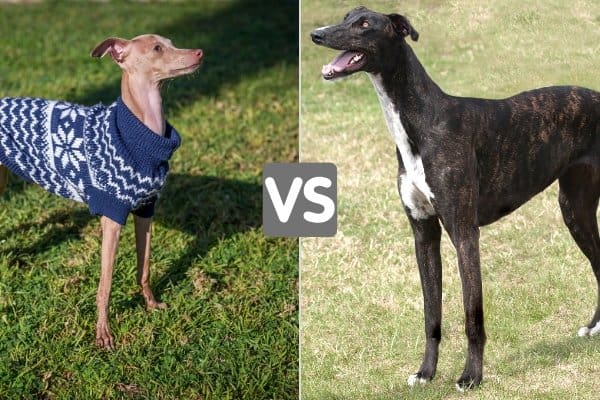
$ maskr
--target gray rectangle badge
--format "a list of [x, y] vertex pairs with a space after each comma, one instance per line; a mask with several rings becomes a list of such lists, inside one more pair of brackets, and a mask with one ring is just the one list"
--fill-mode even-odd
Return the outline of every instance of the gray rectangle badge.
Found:
[[276, 237], [313, 237], [334, 236], [337, 231], [337, 167], [331, 163], [273, 163], [265, 165], [263, 172], [263, 227], [265, 235]]

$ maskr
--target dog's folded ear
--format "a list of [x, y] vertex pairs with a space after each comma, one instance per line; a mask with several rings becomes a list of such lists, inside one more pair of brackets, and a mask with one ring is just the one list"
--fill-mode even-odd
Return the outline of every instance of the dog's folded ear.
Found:
[[113, 37], [106, 39], [94, 48], [91, 53], [91, 57], [102, 57], [108, 53], [109, 53], [115, 62], [120, 63], [124, 60], [126, 53], [126, 48], [129, 40]]
[[394, 27], [394, 30], [403, 37], [410, 36], [413, 41], [418, 41], [419, 34], [410, 23], [408, 19], [402, 15], [396, 14], [390, 14], [388, 15]]

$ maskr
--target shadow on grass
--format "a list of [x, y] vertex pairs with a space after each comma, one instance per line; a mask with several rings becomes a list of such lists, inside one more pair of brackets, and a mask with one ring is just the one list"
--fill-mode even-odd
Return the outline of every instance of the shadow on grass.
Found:
[[549, 372], [563, 364], [570, 359], [580, 360], [582, 356], [593, 358], [600, 350], [600, 342], [594, 338], [583, 338], [576, 335], [576, 324], [573, 324], [574, 328], [573, 335], [565, 337], [561, 339], [549, 340], [537, 340], [528, 347], [517, 349], [506, 356], [502, 364], [510, 367], [510, 376], [526, 376], [532, 370], [543, 368], [548, 368]]
[[[50, 227], [34, 241], [24, 244], [20, 243], [18, 246], [5, 248], [3, 252], [9, 255], [8, 260], [11, 265], [22, 268], [32, 264], [29, 260], [37, 254], [41, 254], [66, 241], [79, 238], [81, 230], [85, 227], [92, 218], [88, 211], [83, 209], [77, 209], [73, 210], [60, 210], [51, 215], [42, 222], [37, 221], [24, 223], [9, 231], [4, 231], [0, 232], [0, 237], [4, 238], [10, 235], [12, 231], [23, 232], [33, 229], [38, 230]], [[18, 186], [21, 191], [24, 186], [22, 180]], [[11, 195], [15, 194], [16, 190], [11, 190]]]
[[194, 236], [195, 240], [177, 260], [173, 262], [171, 267], [157, 283], [156, 289], [159, 294], [169, 285], [176, 285], [185, 277], [190, 265], [197, 259], [205, 255], [211, 247], [219, 241], [238, 233], [259, 227], [262, 222], [262, 189], [260, 185], [236, 180], [202, 176], [191, 176], [183, 174], [171, 174], [167, 185], [162, 192], [155, 219], [163, 225], [183, 231]]
[[[203, 256], [217, 242], [237, 233], [261, 226], [262, 198], [262, 190], [260, 185], [237, 180], [206, 176], [195, 176], [173, 173], [168, 176], [168, 182], [161, 193], [161, 197], [153, 220], [162, 225], [193, 235], [196, 239], [172, 265], [157, 282], [154, 288], [158, 295], [169, 285], [176, 285], [186, 277], [186, 273], [193, 261]], [[84, 207], [71, 210], [61, 210], [49, 215], [44, 221], [28, 222], [11, 229], [22, 232], [43, 227], [51, 227], [34, 241], [26, 244], [4, 249], [9, 256], [10, 263], [18, 267], [32, 264], [26, 260], [44, 252], [65, 241], [78, 238], [82, 230], [95, 218]], [[6, 237], [10, 232], [1, 232], [0, 237]], [[10, 186], [24, 187], [21, 182]], [[132, 224], [133, 220], [129, 218], [127, 223]]]
[[[204, 96], [215, 96], [223, 85], [233, 85], [258, 74], [263, 70], [282, 64], [298, 66], [298, 3], [293, 1], [269, 0], [265, 1], [249, 0], [240, 0], [228, 3], [227, 6], [211, 14], [200, 11], [164, 26], [157, 25], [154, 33], [169, 37], [176, 46], [199, 47], [204, 50], [205, 58], [197, 76], [180, 78], [166, 88], [163, 100], [168, 108], [179, 107], [191, 103]], [[114, 78], [81, 95], [74, 95], [66, 100], [82, 104], [111, 103], [120, 95], [120, 77], [116, 72]]]

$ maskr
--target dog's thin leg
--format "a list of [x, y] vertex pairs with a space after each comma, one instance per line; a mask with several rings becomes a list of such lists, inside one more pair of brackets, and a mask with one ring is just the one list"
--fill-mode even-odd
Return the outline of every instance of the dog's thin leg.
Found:
[[8, 181], [8, 171], [7, 167], [1, 164], [0, 165], [0, 196], [5, 191]]
[[137, 255], [137, 282], [141, 289], [146, 303], [146, 308], [149, 310], [166, 308], [166, 304], [156, 301], [156, 300], [149, 284], [149, 278], [151, 231], [151, 227], [152, 219], [134, 216], [135, 222], [136, 245]]
[[410, 212], [407, 212], [414, 233], [416, 256], [419, 269], [424, 301], [425, 325], [426, 346], [422, 364], [418, 372], [408, 378], [408, 384], [412, 386], [417, 383], [424, 383], [434, 377], [436, 371], [441, 337], [442, 301], [442, 267], [440, 251], [441, 228], [437, 216], [424, 220], [416, 220], [411, 217]]
[[121, 225], [107, 217], [103, 216], [101, 219], [102, 233], [101, 267], [100, 280], [97, 297], [97, 301], [98, 317], [96, 329], [96, 344], [107, 349], [114, 349], [114, 343], [112, 335], [110, 331], [108, 320], [108, 306], [110, 297], [111, 289], [113, 268], [116, 257], [117, 250], [121, 229]]
[[595, 275], [598, 285], [598, 301], [596, 311], [590, 323], [579, 330], [578, 335], [583, 336], [594, 335], [600, 332], [600, 239], [596, 215], [596, 211], [600, 194], [600, 170], [590, 165], [580, 164], [572, 167], [559, 179], [560, 186], [559, 201], [564, 221], [578, 246], [589, 260]]
[[474, 158], [464, 163], [465, 168], [448, 171], [445, 176], [445, 183], [454, 189], [437, 199], [438, 209], [449, 211], [443, 213], [440, 218], [457, 252], [458, 263], [462, 287], [465, 318], [465, 330], [468, 342], [468, 353], [464, 371], [456, 383], [457, 389], [463, 391], [479, 385], [482, 379], [483, 371], [483, 357], [486, 338], [484, 322], [482, 283], [480, 265], [479, 240], [479, 229], [477, 217], [477, 210], [479, 189], [477, 185], [465, 185], [465, 182], [476, 182], [476, 163]]
[[449, 234], [457, 250], [460, 276], [461, 276], [465, 317], [465, 330], [468, 341], [468, 355], [463, 373], [457, 382], [457, 389], [461, 391], [469, 389], [480, 384], [482, 377], [484, 347], [486, 338], [484, 323], [482, 285], [480, 268], [479, 245], [479, 228], [475, 226], [464, 226], [463, 232], [456, 232]]

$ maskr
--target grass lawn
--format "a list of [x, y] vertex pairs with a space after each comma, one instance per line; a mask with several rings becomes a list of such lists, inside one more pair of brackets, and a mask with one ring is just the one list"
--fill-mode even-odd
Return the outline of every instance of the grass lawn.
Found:
[[[357, 2], [303, 0], [301, 19], [301, 161], [331, 161], [338, 166], [339, 231], [336, 237], [301, 240], [301, 386], [303, 399], [527, 399], [596, 398], [600, 385], [600, 338], [578, 338], [575, 332], [592, 317], [597, 299], [596, 286], [590, 267], [563, 225], [557, 201], [557, 185], [553, 185], [515, 213], [482, 230], [480, 244], [488, 340], [481, 388], [465, 394], [456, 393], [454, 382], [463, 369], [466, 351], [461, 291], [454, 250], [446, 234], [442, 241], [444, 318], [439, 368], [433, 383], [410, 389], [405, 380], [419, 368], [424, 347], [422, 294], [414, 255], [412, 234], [397, 194], [395, 182], [396, 164], [393, 141], [387, 131], [377, 98], [366, 74], [356, 74], [341, 82], [326, 84], [320, 78], [320, 67], [335, 57], [338, 52], [313, 45], [308, 34], [314, 28], [339, 22]], [[396, 2], [379, 0], [363, 3], [376, 10], [406, 14], [420, 34], [419, 42], [409, 42], [432, 77], [447, 93], [465, 96], [502, 98], [530, 88], [569, 83], [600, 90], [600, 3], [589, 0], [559, 0], [522, 2], [515, 0], [483, 2], [477, 0]]]
[[0, 96], [29, 96], [62, 99], [89, 105], [99, 102], [112, 103], [120, 93], [120, 72], [111, 60], [89, 58], [90, 50], [106, 36], [131, 37], [151, 31], [171, 38], [177, 47], [203, 47], [206, 61], [197, 74], [167, 83], [162, 91], [167, 117], [182, 135], [182, 145], [171, 161], [171, 174], [157, 206], [153, 243], [152, 288], [169, 307], [165, 312], [146, 313], [135, 282], [135, 256], [132, 218], [124, 229], [114, 276], [110, 321], [118, 348], [111, 353], [95, 348], [95, 299], [99, 273], [100, 235], [99, 218], [90, 216], [86, 207], [49, 194], [13, 176], [8, 189], [0, 201], [0, 399], [129, 398], [160, 399], [294, 399], [298, 392], [298, 240], [266, 240], [261, 229], [261, 172], [265, 162], [290, 162], [297, 159], [298, 116], [298, 5], [290, 1], [237, 1], [192, 3], [54, 3], [27, 5], [0, 5]]

